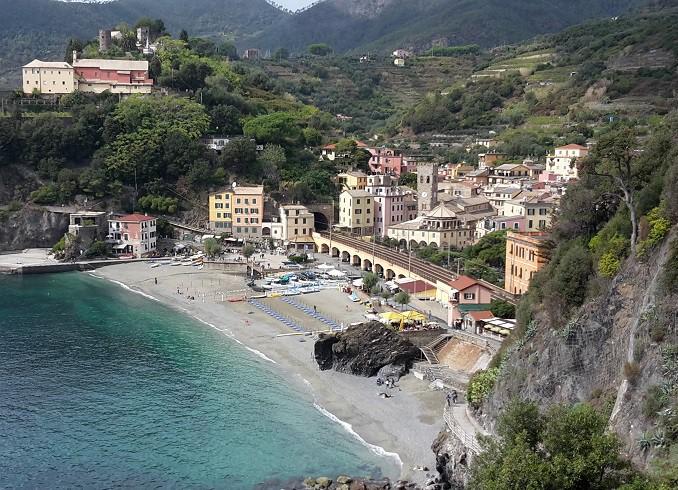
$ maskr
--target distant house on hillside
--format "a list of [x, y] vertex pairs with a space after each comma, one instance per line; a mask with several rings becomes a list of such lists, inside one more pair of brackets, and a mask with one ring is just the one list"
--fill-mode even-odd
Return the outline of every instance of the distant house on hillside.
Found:
[[242, 59], [251, 60], [258, 60], [260, 57], [260, 53], [259, 49], [253, 48], [249, 48], [244, 51], [242, 55]]
[[409, 51], [404, 49], [398, 49], [394, 51], [393, 50], [392, 57], [397, 58], [401, 58], [403, 59], [408, 58], [412, 56], [412, 52]]
[[404, 67], [406, 63], [404, 58], [397, 58], [395, 59], [394, 60], [394, 65], [400, 67]]

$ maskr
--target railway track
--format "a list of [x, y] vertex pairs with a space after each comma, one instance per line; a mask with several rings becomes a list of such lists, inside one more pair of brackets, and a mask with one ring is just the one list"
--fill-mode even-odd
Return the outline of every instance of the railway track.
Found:
[[[409, 253], [397, 251], [382, 245], [364, 241], [358, 238], [337, 233], [333, 233], [331, 238], [333, 242], [349, 246], [369, 255], [373, 254], [374, 256], [408, 270], [421, 277], [432, 282], [440, 281], [446, 284], [457, 279], [458, 275], [452, 271], [423, 260], [416, 257], [412, 257]], [[501, 299], [514, 304], [517, 302], [517, 298], [513, 295], [493, 284], [482, 280], [477, 281], [489, 289], [493, 298]], [[330, 235], [326, 232], [319, 232], [324, 238], [329, 239]]]

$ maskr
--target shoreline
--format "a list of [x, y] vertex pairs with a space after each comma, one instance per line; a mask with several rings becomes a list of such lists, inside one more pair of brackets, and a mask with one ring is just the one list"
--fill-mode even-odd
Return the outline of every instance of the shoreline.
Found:
[[[123, 288], [186, 314], [193, 319], [222, 333], [262, 360], [270, 363], [289, 375], [288, 379], [310, 394], [314, 407], [332, 422], [338, 424], [355, 439], [375, 454], [386, 459], [383, 469], [386, 476], [405, 479], [421, 484], [425, 482], [427, 473], [435, 473], [435, 458], [430, 446], [442, 427], [443, 394], [429, 390], [426, 384], [409, 374], [401, 379], [400, 386], [390, 399], [377, 396], [383, 389], [376, 386], [374, 379], [359, 377], [332, 371], [320, 371], [312, 357], [313, 342], [307, 341], [308, 337], [275, 337], [290, 332], [289, 328], [246, 303], [223, 303], [216, 300], [223, 292], [213, 292], [220, 288], [235, 289], [244, 281], [242, 277], [211, 271], [182, 270], [166, 267], [152, 269], [145, 264], [136, 263], [105, 266], [87, 274], [113, 283]], [[333, 308], [340, 317], [345, 299], [338, 290], [326, 290], [320, 300], [324, 308]], [[197, 298], [191, 302], [183, 295], [178, 295], [177, 290], [184, 288]], [[429, 467], [428, 472], [413, 469], [415, 467]], [[312, 293], [304, 298], [314, 298]], [[400, 474], [396, 476], [397, 466]]]

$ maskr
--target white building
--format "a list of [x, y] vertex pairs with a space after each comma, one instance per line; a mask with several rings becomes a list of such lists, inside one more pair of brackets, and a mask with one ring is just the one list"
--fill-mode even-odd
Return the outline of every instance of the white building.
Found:
[[22, 67], [23, 81], [22, 90], [24, 94], [31, 94], [36, 91], [42, 94], [66, 94], [71, 93], [75, 90], [76, 86], [73, 67], [69, 64], [65, 62], [48, 62], [35, 59]]
[[571, 144], [556, 148], [554, 154], [546, 156], [546, 172], [557, 175], [564, 180], [574, 179], [578, 178], [578, 169], [576, 164], [577, 160], [587, 156], [589, 152], [589, 148], [576, 144]]

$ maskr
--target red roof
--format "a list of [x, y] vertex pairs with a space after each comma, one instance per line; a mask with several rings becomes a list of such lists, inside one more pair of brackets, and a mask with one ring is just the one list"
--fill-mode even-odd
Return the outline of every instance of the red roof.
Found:
[[367, 148], [368, 146], [368, 145], [361, 141], [356, 141], [356, 146], [359, 148]]
[[495, 317], [494, 316], [491, 312], [492, 311], [483, 310], [485, 311], [472, 311], [468, 312], [468, 315], [472, 317], [474, 321], [486, 320], [488, 320]]
[[450, 286], [459, 291], [462, 291], [474, 285], [478, 284], [476, 280], [470, 277], [461, 275], [456, 280], [448, 282]]
[[332, 150], [336, 149], [336, 144], [329, 144], [325, 146], [324, 145], [323, 149], [328, 150]]
[[131, 214], [120, 217], [115, 219], [116, 221], [127, 222], [138, 222], [154, 220], [155, 218], [150, 216], [137, 213], [133, 214]]
[[576, 144], [568, 144], [568, 145], [560, 147], [557, 148], [560, 149], [573, 149], [571, 150], [577, 149], [581, 150], [585, 150], [589, 149], [587, 147]]
[[435, 286], [432, 285], [422, 280], [416, 280], [399, 284], [399, 288], [402, 290], [412, 294], [416, 293], [420, 293], [425, 291], [436, 290]]

